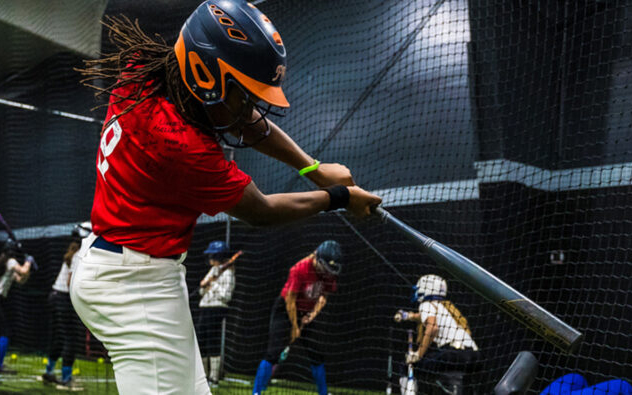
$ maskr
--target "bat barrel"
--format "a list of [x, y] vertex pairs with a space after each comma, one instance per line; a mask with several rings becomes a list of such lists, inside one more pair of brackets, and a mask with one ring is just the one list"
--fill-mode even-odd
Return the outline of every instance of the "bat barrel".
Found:
[[399, 229], [411, 242], [417, 246], [442, 268], [464, 283], [474, 291], [496, 305], [549, 342], [563, 350], [569, 352], [575, 351], [581, 342], [583, 335], [579, 332], [532, 301], [474, 262], [464, 256], [416, 230], [395, 217], [379, 206], [373, 211], [382, 221], [390, 223]]

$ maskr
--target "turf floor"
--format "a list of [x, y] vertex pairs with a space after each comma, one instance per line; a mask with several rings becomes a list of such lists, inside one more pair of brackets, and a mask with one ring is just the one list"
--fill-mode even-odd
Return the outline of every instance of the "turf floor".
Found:
[[[58, 390], [52, 385], [46, 385], [38, 379], [44, 371], [46, 360], [43, 356], [30, 355], [8, 354], [4, 365], [17, 371], [16, 375], [0, 375], [0, 394], [68, 394], [68, 390]], [[79, 359], [74, 364], [74, 374], [77, 384], [84, 389], [73, 393], [84, 394], [118, 394], [111, 365], [102, 360], [92, 361]], [[210, 389], [214, 395], [250, 395], [252, 390], [253, 377], [228, 374], [218, 387]], [[313, 383], [298, 382], [286, 380], [273, 380], [268, 389], [263, 395], [311, 395], [316, 394], [316, 389]], [[345, 388], [330, 387], [329, 392], [333, 395], [375, 395], [384, 393]], [[58, 361], [57, 377], [60, 375]]]

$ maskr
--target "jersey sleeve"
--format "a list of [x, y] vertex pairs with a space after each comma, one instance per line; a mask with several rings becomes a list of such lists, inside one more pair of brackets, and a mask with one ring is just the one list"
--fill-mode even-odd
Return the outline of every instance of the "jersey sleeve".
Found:
[[240, 170], [234, 162], [226, 160], [220, 146], [216, 144], [203, 152], [191, 154], [180, 163], [178, 171], [172, 175], [178, 190], [173, 193], [179, 198], [177, 203], [209, 215], [213, 215], [231, 209], [241, 200], [245, 188], [251, 181], [251, 177]]
[[420, 318], [422, 323], [426, 322], [427, 318], [432, 316], [435, 317], [437, 316], [437, 308], [430, 302], [424, 302], [420, 304], [419, 308]]
[[298, 265], [296, 265], [291, 268], [288, 278], [286, 288], [288, 292], [298, 293], [301, 289], [302, 281], [300, 269]]

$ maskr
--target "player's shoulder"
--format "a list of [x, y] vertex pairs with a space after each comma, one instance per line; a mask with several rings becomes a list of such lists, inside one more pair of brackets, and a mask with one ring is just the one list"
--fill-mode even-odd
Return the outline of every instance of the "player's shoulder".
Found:
[[441, 305], [440, 304], [433, 301], [425, 301], [419, 304], [419, 312], [422, 313], [426, 313], [430, 315], [436, 315], [438, 310], [438, 305]]
[[307, 257], [298, 261], [292, 268], [292, 270], [303, 271], [308, 270], [310, 266], [312, 261], [312, 257]]
[[[187, 122], [178, 111], [175, 105], [163, 96], [154, 96], [141, 103], [129, 113], [121, 116], [118, 120], [125, 134], [129, 134], [131, 139], [135, 141], [146, 150], [160, 152], [161, 156], [169, 158], [178, 162], [206, 162], [211, 158], [224, 159], [223, 151], [215, 137], [204, 133], [197, 127]], [[123, 106], [114, 109], [114, 113], [118, 113], [124, 110]]]

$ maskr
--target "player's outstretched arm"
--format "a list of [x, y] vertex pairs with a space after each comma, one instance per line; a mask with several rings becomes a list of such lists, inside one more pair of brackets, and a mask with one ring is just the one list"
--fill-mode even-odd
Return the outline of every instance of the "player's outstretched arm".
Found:
[[[331, 203], [330, 194], [323, 190], [295, 193], [288, 193], [264, 195], [252, 181], [245, 189], [243, 196], [239, 203], [227, 212], [231, 215], [240, 219], [252, 225], [259, 226], [281, 224], [308, 217], [322, 211], [329, 209]], [[357, 187], [348, 187], [349, 199], [346, 209], [359, 217], [369, 216], [371, 207], [381, 203], [381, 198]]]
[[[253, 148], [266, 155], [285, 163], [290, 166], [298, 170], [305, 168], [314, 164], [314, 158], [304, 152], [298, 144], [278, 126], [271, 121], [267, 120], [270, 130], [270, 134], [265, 139], [261, 140], [261, 135], [265, 130], [265, 123], [262, 121], [248, 127], [244, 132], [244, 141], [247, 143], [259, 142], [254, 145]], [[336, 163], [321, 163], [317, 169], [304, 175], [319, 187], [325, 187], [337, 184], [348, 186], [353, 186], [355, 183], [350, 171], [346, 166]], [[253, 122], [260, 118], [259, 113], [254, 110], [251, 120]]]

